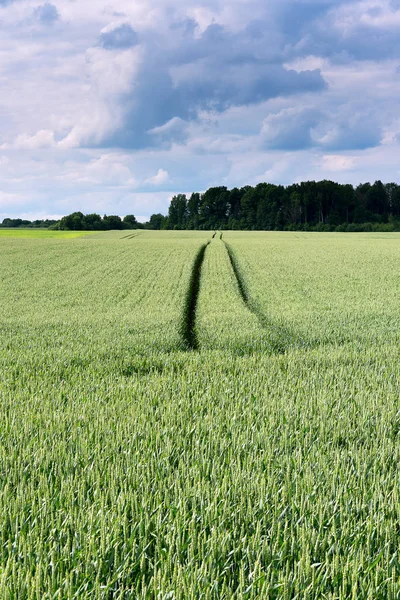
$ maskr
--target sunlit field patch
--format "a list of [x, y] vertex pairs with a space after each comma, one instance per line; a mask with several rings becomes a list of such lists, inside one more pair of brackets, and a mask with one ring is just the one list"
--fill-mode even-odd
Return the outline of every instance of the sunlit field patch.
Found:
[[15, 238], [38, 239], [72, 239], [88, 235], [93, 235], [93, 232], [71, 231], [55, 231], [44, 229], [38, 229], [0, 228], [0, 238]]

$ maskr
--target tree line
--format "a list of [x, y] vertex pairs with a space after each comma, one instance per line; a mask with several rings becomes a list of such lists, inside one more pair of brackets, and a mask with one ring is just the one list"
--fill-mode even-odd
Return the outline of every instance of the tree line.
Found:
[[389, 231], [400, 230], [400, 186], [394, 183], [384, 184], [380, 181], [362, 184], [355, 187], [349, 184], [340, 184], [326, 180], [318, 182], [310, 181], [291, 185], [286, 187], [262, 182], [255, 187], [247, 186], [230, 190], [225, 187], [212, 187], [202, 194], [194, 193], [189, 197], [183, 194], [176, 195], [171, 200], [168, 215], [159, 220], [160, 228], [173, 229], [221, 229], [244, 230], [293, 230], [326, 231], [369, 231], [374, 230]]
[[100, 231], [115, 230], [138, 229], [153, 229], [151, 230], [167, 229], [166, 224], [166, 217], [161, 214], [155, 214], [151, 216], [148, 222], [142, 223], [138, 222], [135, 216], [131, 214], [122, 218], [117, 215], [104, 215], [103, 217], [96, 213], [85, 215], [81, 212], [75, 212], [64, 217], [58, 222], [53, 225], [50, 229], [61, 230], [84, 231]]
[[59, 221], [24, 221], [20, 219], [4, 219], [1, 227], [48, 227], [52, 229], [97, 231], [131, 229], [167, 229], [182, 230], [186, 229], [279, 230], [331, 231], [400, 231], [400, 185], [393, 183], [384, 184], [380, 181], [361, 184], [355, 187], [349, 184], [341, 184], [326, 180], [317, 182], [309, 181], [285, 186], [266, 183], [239, 188], [213, 187], [203, 193], [179, 194], [172, 198], [167, 215], [153, 214], [147, 223], [139, 223], [133, 214], [122, 217], [114, 215], [103, 217], [96, 213], [85, 215], [81, 212], [75, 212], [64, 217]]
[[112, 230], [135, 229], [142, 227], [137, 221], [134, 215], [128, 215], [121, 219], [121, 217], [117, 215], [105, 215], [102, 217], [98, 214], [94, 213], [85, 215], [81, 212], [75, 212], [66, 216], [65, 216], [57, 223], [51, 229], [81, 231], [101, 231]]
[[166, 218], [162, 215], [152, 215], [147, 223], [139, 223], [136, 219], [134, 215], [127, 215], [122, 218], [117, 215], [107, 215], [101, 216], [95, 213], [85, 215], [80, 210], [63, 217], [59, 221], [53, 220], [39, 220], [31, 221], [18, 218], [17, 219], [5, 218], [0, 225], [0, 227], [7, 228], [46, 228], [54, 230], [87, 231], [100, 231], [113, 230], [136, 229], [160, 229]]
[[12, 219], [10, 218], [5, 218], [0, 225], [1, 228], [48, 228], [55, 225], [58, 222], [55, 220], [48, 219], [40, 220], [36, 220], [32, 221], [19, 218]]

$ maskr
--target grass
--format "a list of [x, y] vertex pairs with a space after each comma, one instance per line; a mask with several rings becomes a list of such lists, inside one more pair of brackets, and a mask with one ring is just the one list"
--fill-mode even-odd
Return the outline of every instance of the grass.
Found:
[[[222, 242], [217, 235], [207, 247], [195, 292], [197, 351], [186, 350], [187, 295], [198, 253], [213, 235], [208, 232], [144, 232], [133, 238], [110, 234], [67, 240], [2, 240], [0, 258], [0, 560], [0, 597], [7, 599], [177, 599], [339, 598], [394, 599], [400, 597], [399, 532], [400, 507], [398, 466], [400, 458], [399, 280], [395, 275], [400, 256], [400, 236], [365, 234], [224, 233]], [[236, 264], [235, 274], [224, 241], [229, 245]]]

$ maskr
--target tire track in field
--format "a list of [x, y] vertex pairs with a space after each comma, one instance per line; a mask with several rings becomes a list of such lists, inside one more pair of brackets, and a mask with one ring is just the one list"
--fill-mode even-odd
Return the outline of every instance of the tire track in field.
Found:
[[206, 250], [210, 243], [210, 240], [207, 244], [202, 245], [196, 256], [193, 266], [186, 299], [182, 331], [185, 344], [188, 350], [196, 350], [199, 348], [199, 344], [196, 329], [196, 317], [198, 300], [200, 288], [201, 272]]
[[256, 316], [262, 328], [267, 332], [270, 345], [273, 352], [279, 354], [283, 354], [291, 347], [306, 347], [311, 348], [316, 346], [315, 342], [303, 339], [299, 336], [294, 331], [275, 322], [266, 316], [251, 296], [246, 282], [237, 259], [233, 250], [227, 242], [223, 240], [237, 283], [239, 292], [242, 299], [248, 310]]
[[142, 234], [140, 233], [142, 232], [137, 232], [139, 233], [130, 234], [126, 236], [124, 236], [121, 238], [119, 239], [131, 239], [136, 237]]

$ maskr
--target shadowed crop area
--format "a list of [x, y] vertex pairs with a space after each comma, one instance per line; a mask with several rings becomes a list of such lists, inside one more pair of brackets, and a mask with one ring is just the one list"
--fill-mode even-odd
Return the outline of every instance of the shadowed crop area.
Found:
[[126, 238], [123, 231], [69, 239], [3, 239], [0, 235], [0, 599], [189, 599], [328, 598], [396, 599], [400, 597], [399, 533], [400, 495], [398, 467], [400, 459], [400, 308], [400, 234], [245, 233], [196, 231], [148, 232]]

